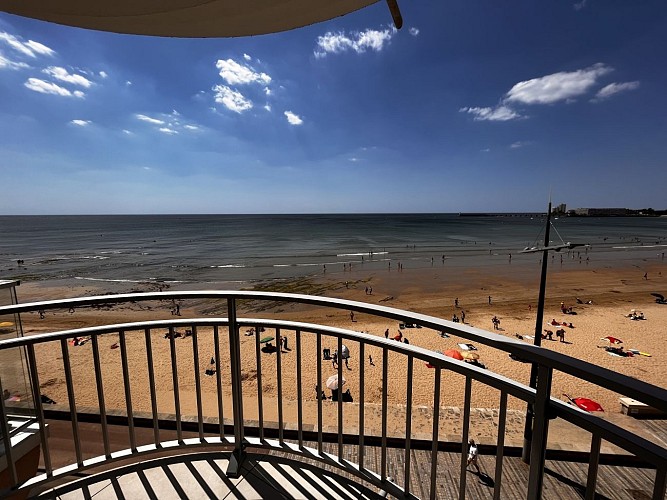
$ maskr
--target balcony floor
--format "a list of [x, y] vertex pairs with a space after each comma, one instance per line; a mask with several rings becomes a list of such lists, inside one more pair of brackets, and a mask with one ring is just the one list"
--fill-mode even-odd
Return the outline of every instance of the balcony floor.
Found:
[[131, 498], [135, 500], [146, 499], [224, 499], [257, 499], [261, 498], [282, 499], [313, 499], [317, 498], [338, 499], [372, 499], [381, 498], [378, 493], [339, 475], [274, 455], [260, 454], [249, 454], [243, 463], [241, 476], [234, 480], [225, 474], [229, 461], [229, 453], [218, 453], [216, 458], [209, 456], [203, 460], [201, 454], [161, 458], [136, 464], [119, 475], [114, 471], [106, 472], [89, 478], [86, 485], [70, 484], [43, 492], [41, 496], [65, 500], [94, 499], [98, 500]]

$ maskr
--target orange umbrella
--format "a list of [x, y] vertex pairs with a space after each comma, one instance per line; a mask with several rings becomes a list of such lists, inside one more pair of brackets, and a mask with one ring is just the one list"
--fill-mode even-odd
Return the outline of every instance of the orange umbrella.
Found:
[[599, 340], [604, 340], [610, 342], [610, 344], [619, 344], [623, 343], [623, 341], [617, 338], [611, 336], [607, 336], [607, 337], [602, 338]]
[[443, 355], [453, 358], [453, 359], [462, 360], [464, 359], [461, 353], [457, 350], [453, 349], [448, 349], [450, 350], [444, 350]]

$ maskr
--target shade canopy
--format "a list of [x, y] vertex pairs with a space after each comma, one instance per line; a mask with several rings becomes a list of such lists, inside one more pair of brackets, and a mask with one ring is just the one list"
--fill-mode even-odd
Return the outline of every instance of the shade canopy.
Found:
[[[335, 18], [374, 4], [379, 0], [159, 0], [0, 0], [0, 11], [35, 19], [82, 28], [120, 33], [172, 37], [190, 37], [194, 38], [250, 36], [290, 30]], [[393, 5], [395, 0], [390, 3], [390, 9], [394, 15]]]

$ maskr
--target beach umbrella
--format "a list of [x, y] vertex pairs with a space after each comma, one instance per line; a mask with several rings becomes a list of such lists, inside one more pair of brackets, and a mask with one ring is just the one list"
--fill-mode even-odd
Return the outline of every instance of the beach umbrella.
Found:
[[570, 402], [574, 404], [578, 407], [588, 412], [597, 411], [604, 411], [600, 404], [595, 401], [588, 398], [576, 397], [578, 398], [571, 398], [569, 395], [565, 394], [564, 395]]
[[346, 359], [350, 358], [350, 354], [349, 349], [345, 344], [342, 345], [341, 354], [341, 359]]
[[443, 351], [443, 355], [453, 358], [453, 359], [462, 360], [464, 359], [462, 354], [458, 350], [452, 349], [447, 350]]
[[14, 324], [13, 322], [12, 322], [7, 321], [3, 322], [0, 322], [0, 328], [9, 328], [15, 325]]
[[[335, 374], [330, 376], [327, 380], [325, 384], [327, 388], [333, 390], [337, 390], [339, 387], [339, 378], [338, 374]], [[341, 380], [340, 386], [344, 385], [346, 383], [346, 379], [345, 378], [341, 376], [340, 380]]]
[[260, 341], [260, 343], [266, 343], [271, 341], [274, 340], [275, 337], [271, 336], [269, 336], [262, 338]]
[[461, 354], [464, 360], [478, 360], [480, 357], [478, 353], [474, 352], [467, 351]]
[[623, 343], [623, 341], [617, 338], [611, 336], [607, 336], [600, 339], [601, 340], [607, 341], [611, 344], [619, 344]]

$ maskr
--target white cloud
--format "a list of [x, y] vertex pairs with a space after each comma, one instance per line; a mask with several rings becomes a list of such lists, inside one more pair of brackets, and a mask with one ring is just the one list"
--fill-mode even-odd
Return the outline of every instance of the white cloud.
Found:
[[109, 76], [108, 75], [105, 71], [100, 71], [99, 74], [100, 77], [104, 79], [105, 79]]
[[255, 72], [251, 67], [240, 64], [230, 58], [226, 60], [218, 60], [216, 63], [216, 67], [220, 70], [219, 74], [225, 81], [228, 85], [234, 85], [256, 83], [267, 85], [271, 82], [271, 78], [268, 74]]
[[200, 129], [200, 127], [194, 125], [186, 124], [183, 128], [187, 130], [195, 131]]
[[583, 9], [587, 4], [587, 1], [589, 0], [580, 0], [582, 1], [574, 4], [573, 5], [574, 9], [578, 11]]
[[61, 87], [56, 84], [35, 78], [29, 78], [24, 84], [26, 88], [40, 93], [56, 95], [68, 97], [74, 97], [83, 98], [85, 94], [80, 91], [76, 91], [72, 92], [65, 88]]
[[252, 108], [253, 104], [250, 100], [246, 99], [241, 93], [230, 88], [224, 85], [217, 85], [212, 89], [215, 93], [215, 102], [220, 103], [229, 109], [239, 114]]
[[58, 80], [75, 85], [78, 85], [83, 87], [88, 88], [92, 85], [91, 81], [81, 75], [77, 74], [70, 74], [65, 68], [53, 66], [51, 66], [42, 70], [42, 72]]
[[161, 132], [169, 135], [173, 135], [178, 134], [178, 131], [175, 130], [167, 127], [163, 127], [159, 128], [160, 133]]
[[640, 81], [631, 81], [633, 82], [613, 83], [607, 85], [598, 91], [593, 101], [596, 102], [606, 99], [618, 93], [632, 90], [636, 90], [640, 85]]
[[44, 55], [51, 56], [56, 52], [41, 43], [30, 40], [27, 42], [23, 42], [13, 35], [5, 32], [0, 32], [0, 41], [3, 41], [15, 50], [29, 57], [35, 58], [39, 55]]
[[270, 104], [269, 105], [268, 103], [264, 105], [264, 109], [269, 112], [271, 112], [272, 108]]
[[29, 68], [29, 65], [25, 63], [12, 61], [6, 58], [0, 53], [0, 69], [6, 69], [15, 70]]
[[70, 121], [71, 124], [82, 127], [85, 127], [91, 124], [92, 122], [89, 120], [88, 120], [75, 119]]
[[516, 149], [525, 147], [531, 144], [531, 142], [529, 141], [516, 141], [509, 146], [511, 150], [512, 149]]
[[135, 135], [130, 130], [124, 129], [123, 128], [122, 132], [127, 135]]
[[245, 53], [244, 52], [243, 57], [246, 61], [250, 61], [252, 60], [251, 56]]
[[614, 70], [600, 62], [587, 68], [570, 72], [560, 72], [529, 80], [520, 82], [514, 85], [506, 95], [505, 100], [509, 102], [515, 102], [525, 104], [548, 104], [571, 99], [581, 96], [597, 83], [598, 79]]
[[420, 31], [419, 29], [415, 27], [411, 27], [409, 30], [410, 35], [415, 36], [415, 37], [419, 35]]
[[397, 32], [396, 28], [392, 27], [381, 31], [369, 29], [362, 32], [351, 32], [348, 36], [344, 31], [336, 33], [328, 32], [324, 35], [317, 38], [317, 47], [314, 52], [315, 58], [322, 58], [331, 53], [337, 54], [349, 51], [353, 51], [357, 53], [363, 53], [369, 50], [379, 52], [386, 46]]
[[273, 92], [269, 87], [265, 87], [264, 90], [265, 94], [268, 96], [272, 95], [273, 93]]
[[162, 120], [156, 119], [143, 114], [136, 114], [135, 117], [139, 120], [147, 122], [152, 124], [159, 125], [163, 125], [166, 123]]
[[56, 52], [49, 47], [38, 42], [32, 41], [34, 40], [30, 40], [24, 44], [28, 47], [37, 54], [51, 56]]
[[288, 122], [292, 125], [301, 125], [303, 122], [302, 118], [290, 111], [285, 111], [284, 114], [286, 117]]
[[494, 108], [488, 107], [465, 107], [460, 109], [459, 111], [474, 115], [474, 121], [505, 121], [522, 118], [520, 114], [505, 105], [500, 105]]

